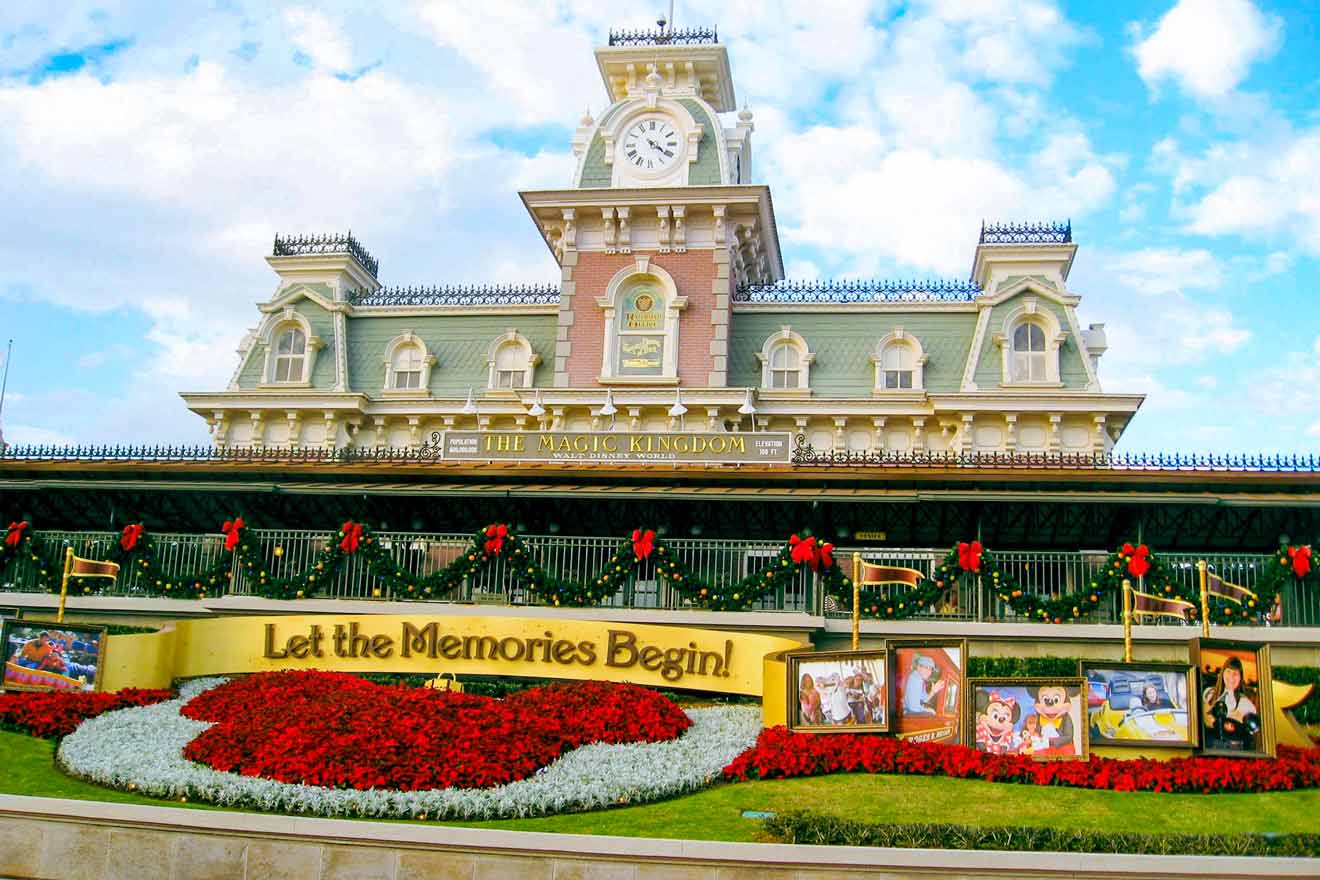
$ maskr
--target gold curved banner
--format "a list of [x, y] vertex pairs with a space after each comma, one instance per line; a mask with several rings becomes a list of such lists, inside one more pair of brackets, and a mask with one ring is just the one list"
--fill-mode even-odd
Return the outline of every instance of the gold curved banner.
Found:
[[161, 633], [108, 637], [103, 688], [165, 687], [178, 678], [297, 669], [315, 669], [351, 672], [392, 672], [621, 681], [654, 686], [761, 696], [763, 689], [763, 659], [769, 654], [802, 646], [794, 640], [761, 634], [615, 622], [511, 617], [408, 615], [309, 615], [297, 616], [237, 617], [181, 621]]

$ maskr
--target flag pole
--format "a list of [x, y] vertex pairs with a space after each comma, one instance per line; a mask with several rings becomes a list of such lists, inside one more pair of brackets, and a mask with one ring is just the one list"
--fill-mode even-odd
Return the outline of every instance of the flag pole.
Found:
[[860, 588], [859, 583], [861, 571], [861, 552], [853, 552], [853, 584], [852, 619], [852, 636], [851, 640], [852, 650], [856, 651], [859, 647], [860, 613]]
[[1124, 658], [1124, 662], [1131, 663], [1133, 658], [1132, 643], [1132, 612], [1133, 602], [1131, 581], [1124, 578], [1122, 582], [1123, 597]]
[[7, 382], [12, 356], [13, 341], [11, 337], [8, 342], [3, 375], [0, 379], [0, 453], [4, 452], [6, 445], [3, 439], [3, 408], [7, 387]]
[[67, 590], [74, 553], [72, 546], [66, 548], [62, 579], [59, 605], [57, 615], [57, 623], [62, 623], [64, 618]]
[[1197, 561], [1197, 568], [1199, 573], [1201, 614], [1202, 624], [1202, 637], [1210, 638], [1210, 629], [1208, 599], [1208, 563], [1203, 559]]

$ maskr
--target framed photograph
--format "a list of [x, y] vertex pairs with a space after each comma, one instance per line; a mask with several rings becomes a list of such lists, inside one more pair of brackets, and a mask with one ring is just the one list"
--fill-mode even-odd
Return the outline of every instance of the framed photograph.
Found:
[[1037, 760], [1084, 759], [1089, 755], [1084, 714], [1085, 679], [1078, 678], [968, 678], [970, 692], [968, 727], [973, 748], [986, 753], [1029, 756]]
[[1191, 665], [1153, 662], [1133, 663], [1081, 660], [1078, 671], [1087, 681], [1086, 718], [1090, 745], [1148, 747], [1196, 747], [1199, 733], [1195, 675]]
[[1275, 757], [1270, 655], [1268, 645], [1227, 640], [1195, 639], [1190, 646], [1191, 663], [1196, 668], [1201, 754], [1254, 757]]
[[99, 691], [103, 662], [106, 630], [100, 628], [36, 621], [5, 619], [0, 630], [0, 639], [5, 659], [3, 689], [9, 691]]
[[917, 742], [962, 744], [967, 656], [967, 642], [956, 639], [926, 639], [922, 640], [888, 640], [886, 644], [894, 695], [890, 730], [900, 738]]
[[789, 729], [797, 731], [849, 733], [889, 731], [889, 706], [886, 651], [881, 650], [830, 652], [795, 652], [787, 655], [789, 706]]

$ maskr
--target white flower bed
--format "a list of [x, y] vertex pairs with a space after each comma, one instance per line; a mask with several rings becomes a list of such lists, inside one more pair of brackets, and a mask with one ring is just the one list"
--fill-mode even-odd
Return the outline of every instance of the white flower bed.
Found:
[[327, 816], [480, 819], [529, 816], [645, 802], [698, 790], [718, 778], [723, 768], [754, 743], [760, 731], [760, 710], [753, 707], [723, 707], [688, 710], [693, 725], [676, 740], [660, 743], [590, 744], [571, 751], [531, 777], [491, 789], [437, 789], [420, 791], [358, 790], [286, 783], [215, 770], [183, 758], [183, 747], [212, 724], [184, 718], [178, 711], [187, 701], [225, 679], [207, 679], [184, 685], [180, 698], [146, 707], [118, 710], [87, 720], [62, 741], [56, 758], [69, 773], [95, 783], [170, 799], [189, 798], [226, 806]]

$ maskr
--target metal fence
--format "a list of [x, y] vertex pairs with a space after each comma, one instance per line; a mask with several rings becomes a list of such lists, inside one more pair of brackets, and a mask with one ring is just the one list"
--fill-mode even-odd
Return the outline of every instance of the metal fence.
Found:
[[[1111, 551], [1104, 550], [1076, 551], [996, 551], [999, 566], [1029, 593], [1050, 597], [1081, 591], [1095, 578]], [[666, 539], [666, 544], [701, 580], [725, 584], [763, 569], [778, 557], [782, 543], [707, 539]], [[600, 572], [620, 545], [619, 538], [524, 535], [524, 541], [546, 569], [560, 576], [584, 580]], [[402, 568], [423, 577], [449, 565], [470, 547], [471, 534], [446, 533], [380, 532], [376, 537]], [[252, 529], [245, 539], [258, 545], [266, 570], [277, 578], [311, 567], [329, 538], [324, 532]], [[916, 616], [934, 619], [980, 621], [1012, 621], [1016, 615], [986, 585], [964, 577], [937, 604]], [[1206, 559], [1211, 570], [1227, 580], [1253, 589], [1269, 556], [1256, 554], [1213, 554], [1163, 553], [1162, 560], [1180, 581], [1195, 587], [1197, 559]], [[528, 604], [535, 602], [519, 586], [506, 558], [501, 557], [437, 602]], [[197, 571], [211, 564], [223, 553], [223, 535], [154, 534], [157, 562], [154, 571]], [[636, 577], [604, 604], [612, 608], [671, 609], [690, 607], [687, 601], [658, 576], [650, 559], [637, 570]], [[756, 610], [842, 614], [823, 592], [818, 577], [805, 568], [797, 578], [757, 603]], [[412, 596], [391, 594], [359, 557], [349, 556], [335, 576], [326, 580], [317, 597], [340, 599], [408, 599]], [[840, 547], [834, 552], [840, 563], [850, 567], [852, 553], [860, 550], [869, 561], [914, 568], [930, 577], [948, 549]], [[105, 559], [120, 536], [115, 532], [40, 532], [47, 547], [72, 546], [79, 556]], [[1283, 625], [1320, 626], [1320, 596], [1296, 590], [1283, 596]], [[24, 557], [0, 576], [0, 591], [39, 590], [36, 563]], [[145, 595], [144, 577], [156, 577], [127, 566], [106, 594], [124, 596]], [[1121, 619], [1119, 597], [1111, 595], [1090, 619], [1113, 623]], [[255, 594], [255, 584], [242, 570], [236, 570], [227, 591], [239, 595]]]

